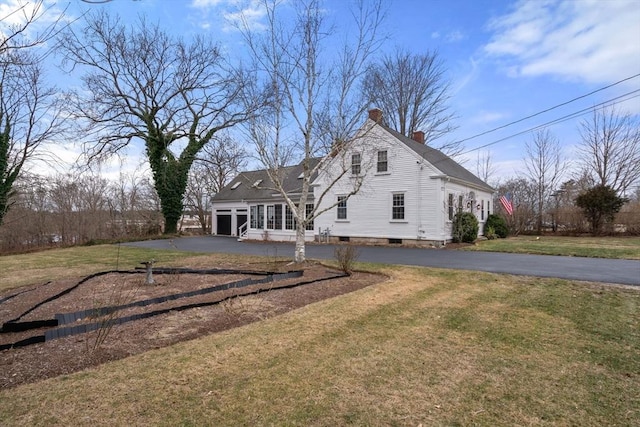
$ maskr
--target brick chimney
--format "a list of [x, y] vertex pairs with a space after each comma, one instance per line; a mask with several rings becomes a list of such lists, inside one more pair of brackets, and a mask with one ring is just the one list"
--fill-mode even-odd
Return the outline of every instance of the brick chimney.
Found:
[[425, 143], [424, 137], [425, 135], [423, 131], [414, 131], [412, 135], [412, 139], [417, 142], [423, 144]]
[[371, 120], [378, 124], [382, 123], [383, 114], [382, 110], [375, 108], [368, 111], [369, 117]]

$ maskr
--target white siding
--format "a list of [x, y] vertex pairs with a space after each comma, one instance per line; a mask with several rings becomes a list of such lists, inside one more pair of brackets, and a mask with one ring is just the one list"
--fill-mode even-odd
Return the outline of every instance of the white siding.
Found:
[[[368, 169], [363, 169], [365, 176], [364, 184], [358, 193], [350, 197], [347, 202], [347, 220], [338, 220], [336, 207], [321, 215], [316, 221], [316, 227], [329, 228], [332, 236], [408, 239], [430, 239], [437, 233], [438, 227], [437, 181], [428, 178], [436, 171], [412, 151], [384, 132], [387, 137], [374, 136], [376, 143], [372, 150], [359, 149], [363, 156], [363, 164], [369, 165]], [[350, 175], [342, 178], [329, 192], [320, 205], [324, 208], [336, 202], [338, 196], [348, 194], [352, 187]], [[392, 220], [392, 197], [393, 193], [403, 193], [405, 200], [405, 220]], [[378, 150], [386, 150], [388, 159], [388, 173], [376, 173], [376, 160]], [[318, 197], [318, 191], [332, 179], [328, 177], [321, 177], [319, 187], [316, 191], [316, 201]]]
[[[451, 223], [448, 219], [447, 193], [453, 192], [456, 196], [460, 194], [468, 195], [471, 191], [475, 192], [477, 202], [491, 200], [491, 194], [448, 180], [439, 171], [403, 144], [384, 131], [379, 131], [370, 136], [375, 142], [370, 149], [360, 147], [353, 150], [362, 153], [364, 183], [359, 192], [347, 200], [347, 220], [338, 219], [336, 206], [316, 218], [316, 229], [329, 229], [331, 236], [338, 236], [368, 238], [443, 241], [451, 239]], [[352, 183], [353, 177], [349, 174], [336, 183], [319, 204], [323, 209], [337, 202], [339, 196], [347, 195], [353, 187]], [[405, 198], [405, 219], [401, 221], [391, 220], [392, 198], [393, 193], [403, 193]], [[386, 150], [388, 154], [388, 173], [376, 173], [376, 160], [378, 150]], [[315, 193], [317, 201], [321, 192], [332, 179], [332, 172], [339, 168], [328, 167], [328, 173], [319, 177]], [[480, 222], [481, 210], [473, 209]], [[488, 214], [485, 209], [484, 220]], [[480, 228], [482, 234], [482, 220]]]

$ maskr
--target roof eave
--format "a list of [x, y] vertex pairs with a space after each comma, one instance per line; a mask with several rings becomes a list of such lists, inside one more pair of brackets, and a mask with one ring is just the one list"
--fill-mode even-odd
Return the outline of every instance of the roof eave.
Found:
[[462, 179], [443, 174], [441, 175], [433, 175], [429, 177], [432, 179], [442, 179], [466, 186], [472, 187], [475, 189], [491, 193], [495, 193], [495, 189], [487, 185], [481, 185], [477, 183], [470, 182]]

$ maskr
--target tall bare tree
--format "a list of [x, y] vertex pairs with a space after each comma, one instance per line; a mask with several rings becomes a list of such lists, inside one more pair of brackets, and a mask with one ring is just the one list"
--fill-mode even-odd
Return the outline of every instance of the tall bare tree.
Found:
[[536, 227], [539, 234], [542, 230], [543, 216], [548, 202], [561, 181], [563, 172], [567, 165], [562, 156], [559, 140], [552, 135], [548, 130], [544, 129], [539, 131], [534, 134], [532, 140], [525, 143], [525, 156], [524, 160], [526, 171], [524, 174], [531, 182], [536, 195], [535, 200], [534, 209], [536, 213]]
[[491, 153], [490, 151], [482, 152], [479, 151], [477, 154], [476, 165], [476, 175], [485, 182], [488, 183], [491, 181], [496, 171], [495, 167], [493, 163]]
[[[17, 0], [15, 9], [10, 11], [5, 15], [0, 15], [0, 55], [17, 51], [31, 48], [42, 45], [53, 38], [61, 28], [60, 24], [64, 17], [64, 10], [57, 9], [55, 4], [51, 5], [45, 5], [45, 0], [27, 1]], [[2, 57], [0, 61], [5, 61], [12, 58]]]
[[[351, 163], [338, 160], [345, 144], [353, 145], [357, 127], [362, 121], [367, 105], [358, 88], [366, 71], [366, 65], [379, 46], [379, 26], [384, 16], [380, 1], [369, 2], [362, 0], [356, 3], [352, 14], [355, 22], [353, 34], [347, 35], [345, 45], [336, 50], [336, 30], [328, 24], [326, 11], [321, 0], [303, 0], [290, 3], [273, 0], [264, 0], [260, 3], [266, 12], [266, 32], [254, 32], [245, 21], [240, 25], [257, 68], [257, 73], [270, 95], [270, 107], [261, 117], [250, 122], [249, 134], [277, 192], [285, 199], [297, 222], [295, 262], [305, 261], [305, 230], [315, 217], [335, 205], [320, 209], [320, 202], [326, 193], [316, 195], [311, 205], [313, 191], [311, 184], [316, 175], [331, 162], [333, 169], [342, 168], [333, 183], [346, 174]], [[285, 176], [282, 167], [295, 158], [302, 159], [301, 189], [295, 198], [286, 192], [283, 183]], [[356, 179], [348, 194], [354, 194], [359, 190], [362, 180]]]
[[195, 37], [189, 41], [170, 36], [157, 25], [150, 24], [143, 18], [130, 28], [120, 25], [117, 17], [111, 17], [103, 12], [87, 15], [85, 28], [81, 32], [67, 31], [59, 44], [67, 63], [84, 71], [84, 91], [75, 93], [77, 118], [88, 125], [86, 152], [90, 161], [118, 153], [134, 140], [143, 141], [165, 221], [165, 233], [174, 233], [183, 210], [183, 201], [189, 171], [199, 152], [219, 131], [233, 126], [247, 119], [253, 111], [253, 105], [240, 103], [243, 90], [243, 74], [229, 66], [218, 47], [208, 39]]
[[64, 131], [60, 100], [54, 87], [47, 86], [41, 64], [28, 50], [16, 50], [0, 55], [4, 58], [0, 63], [0, 224], [2, 224], [3, 218], [9, 208], [13, 185], [20, 175], [26, 163], [39, 155], [38, 149], [44, 142], [52, 141]]
[[591, 119], [581, 122], [580, 131], [582, 142], [579, 148], [579, 157], [582, 168], [587, 174], [591, 175], [597, 185], [608, 186], [620, 194], [624, 194], [635, 184], [640, 183], [640, 119], [628, 113], [621, 113], [613, 107], [605, 107], [598, 109], [594, 109]]
[[437, 52], [433, 51], [422, 54], [413, 54], [399, 49], [395, 53], [386, 55], [377, 63], [370, 67], [364, 82], [364, 89], [371, 103], [384, 111], [386, 124], [407, 137], [411, 137], [414, 131], [423, 131], [427, 143], [451, 156], [458, 154], [461, 150], [460, 143], [452, 141], [446, 142], [441, 139], [455, 129], [454, 116], [449, 105], [450, 93], [445, 67]]
[[185, 195], [185, 207], [198, 216], [203, 234], [209, 233], [209, 216], [211, 209], [211, 197], [223, 187], [246, 166], [248, 153], [229, 135], [222, 135], [211, 140], [202, 150], [191, 169]]

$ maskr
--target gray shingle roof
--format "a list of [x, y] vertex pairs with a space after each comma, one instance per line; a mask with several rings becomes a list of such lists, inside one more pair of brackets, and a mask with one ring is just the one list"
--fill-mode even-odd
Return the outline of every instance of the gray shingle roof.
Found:
[[489, 192], [496, 191], [490, 186], [465, 168], [455, 161], [440, 151], [431, 147], [426, 144], [419, 143], [386, 126], [379, 125], [397, 139], [419, 155], [440, 171], [444, 175], [475, 185]]
[[[236, 177], [218, 193], [214, 195], [213, 200], [218, 201], [247, 200], [272, 200], [280, 197], [268, 174], [266, 169], [261, 170], [242, 172]], [[298, 193], [302, 190], [302, 179], [298, 178], [303, 172], [302, 162], [294, 166], [289, 166], [280, 168], [279, 172], [283, 174], [283, 186], [288, 195]], [[310, 167], [314, 167], [318, 163], [319, 159], [311, 159]], [[311, 192], [308, 197], [313, 198], [313, 193]], [[259, 181], [259, 185], [253, 185]]]
[[[384, 125], [378, 125], [392, 136], [412, 150], [436, 168], [444, 175], [451, 177], [470, 184], [489, 192], [494, 192], [495, 190], [479, 178], [455, 161], [440, 151], [429, 146], [415, 141]], [[260, 200], [272, 200], [279, 197], [278, 193], [268, 175], [267, 170], [261, 170], [242, 172], [212, 198], [217, 201], [245, 200], [249, 201]], [[301, 191], [302, 180], [298, 178], [302, 172], [302, 162], [300, 164], [281, 168], [280, 172], [284, 174], [283, 186], [288, 194], [294, 194]], [[312, 159], [311, 168], [318, 163], [319, 159]], [[308, 197], [313, 197], [312, 191]], [[259, 185], [253, 185], [259, 181]]]

